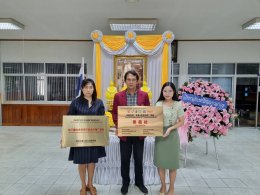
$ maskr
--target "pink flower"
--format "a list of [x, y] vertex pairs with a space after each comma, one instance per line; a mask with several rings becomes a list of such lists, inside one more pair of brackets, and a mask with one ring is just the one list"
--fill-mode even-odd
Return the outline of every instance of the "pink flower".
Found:
[[214, 130], [216, 127], [217, 126], [213, 123], [211, 124], [210, 124], [208, 128], [209, 128], [210, 131]]
[[189, 133], [193, 136], [197, 136], [198, 134], [202, 134], [205, 136], [210, 136], [212, 131], [220, 136], [227, 134], [228, 130], [232, 125], [229, 120], [235, 116], [233, 115], [234, 109], [234, 105], [231, 98], [228, 98], [229, 94], [222, 90], [219, 85], [201, 80], [197, 80], [196, 82], [188, 83], [187, 87], [183, 85], [178, 93], [181, 100], [182, 94], [187, 92], [195, 95], [202, 96], [206, 96], [217, 100], [226, 101], [228, 106], [228, 110], [218, 111], [215, 107], [207, 106], [201, 106], [193, 105], [190, 103], [183, 103], [183, 107], [186, 109], [185, 116], [185, 124], [189, 129]]

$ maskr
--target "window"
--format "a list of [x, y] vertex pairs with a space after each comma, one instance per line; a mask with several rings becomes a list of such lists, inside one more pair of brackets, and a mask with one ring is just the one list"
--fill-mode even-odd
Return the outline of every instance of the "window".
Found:
[[232, 77], [212, 77], [212, 83], [215, 83], [219, 85], [223, 90], [231, 95], [232, 95]]
[[43, 74], [44, 72], [44, 63], [24, 63], [24, 73], [27, 74]]
[[74, 99], [75, 98], [75, 94], [77, 94], [77, 87], [76, 89], [78, 77], [67, 77], [67, 100], [70, 101]]
[[5, 79], [5, 87], [6, 99], [11, 100], [9, 101], [22, 100], [24, 99], [23, 96], [23, 77], [21, 76], [6, 76]]
[[[69, 101], [73, 100], [76, 96], [76, 88], [78, 76], [81, 64], [79, 63], [15, 63], [3, 63], [3, 74], [4, 84], [5, 100], [8, 101]], [[87, 72], [86, 63], [84, 67], [85, 71], [85, 75]]]
[[188, 64], [188, 74], [198, 74], [202, 75], [203, 74], [211, 74], [211, 64], [205, 63], [206, 64], [202, 63], [200, 64]]
[[44, 77], [38, 76], [26, 76], [25, 79], [25, 100], [28, 101], [37, 101], [44, 100]]
[[188, 65], [189, 69], [189, 82], [193, 82], [197, 80], [202, 80], [218, 84], [223, 90], [227, 92], [232, 96], [233, 92], [232, 90], [233, 82], [233, 78], [235, 74], [235, 63], [212, 63], [214, 64], [209, 63], [203, 64], [204, 63], [196, 64], [193, 63]]
[[233, 63], [222, 64], [218, 63], [213, 63], [212, 66], [212, 74], [216, 74], [220, 75], [218, 74], [227, 75], [234, 75], [235, 73], [235, 64]]
[[177, 89], [179, 85], [178, 86], [179, 73], [180, 65], [172, 62], [171, 67], [171, 83], [172, 81]]
[[237, 66], [237, 74], [251, 74], [258, 75], [259, 73], [259, 64], [257, 63], [238, 63]]
[[198, 80], [201, 80], [210, 82], [210, 77], [189, 77], [189, 82], [194, 82]]
[[[67, 66], [67, 74], [78, 74], [80, 70], [81, 64], [77, 63], [68, 63]], [[84, 73], [87, 73], [87, 67], [85, 63], [84, 69]]]
[[46, 74], [65, 74], [65, 64], [63, 63], [46, 63]]
[[24, 63], [24, 72], [26, 76], [24, 76], [25, 82], [25, 100], [28, 101], [40, 101], [44, 100], [44, 77], [42, 76], [44, 73], [44, 63]]
[[47, 100], [50, 101], [66, 101], [65, 92], [65, 77], [47, 77]]
[[16, 74], [23, 73], [22, 68], [22, 63], [3, 63], [3, 71], [4, 75], [6, 73], [11, 73]]

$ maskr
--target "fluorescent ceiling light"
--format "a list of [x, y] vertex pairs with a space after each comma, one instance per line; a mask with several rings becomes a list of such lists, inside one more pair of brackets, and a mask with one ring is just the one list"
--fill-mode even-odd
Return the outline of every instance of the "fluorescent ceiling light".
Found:
[[126, 0], [127, 3], [134, 3], [139, 2], [139, 0]]
[[126, 31], [130, 30], [135, 31], [154, 31], [157, 23], [157, 19], [153, 18], [149, 19], [150, 18], [138, 18], [134, 19], [128, 18], [120, 18], [116, 19], [116, 18], [114, 19], [109, 19], [109, 24], [111, 28], [112, 31]]
[[24, 25], [15, 20], [11, 18], [0, 18], [0, 30], [19, 30], [24, 29]]
[[242, 29], [252, 29], [250, 30], [254, 29], [252, 30], [259, 29], [260, 29], [260, 17], [257, 17], [249, 21], [242, 25]]

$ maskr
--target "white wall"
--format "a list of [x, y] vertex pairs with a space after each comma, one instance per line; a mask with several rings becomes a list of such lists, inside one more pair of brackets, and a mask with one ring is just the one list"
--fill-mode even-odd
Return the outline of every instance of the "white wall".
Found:
[[179, 83], [180, 85], [188, 80], [187, 72], [188, 74], [188, 63], [209, 63], [213, 62], [226, 63], [248, 62], [246, 63], [255, 62], [260, 63], [260, 41], [179, 41], [178, 44], [178, 62], [180, 65], [180, 76]]
[[[85, 57], [85, 61], [88, 65], [88, 74], [93, 74], [92, 60], [93, 54], [93, 42], [77, 42], [43, 41], [1, 41], [0, 58], [1, 62], [54, 62], [81, 62], [81, 57]], [[235, 62], [260, 62], [260, 41], [180, 41], [178, 44], [178, 63], [180, 63], [180, 76], [179, 85], [188, 80], [187, 71], [188, 73], [188, 63], [203, 63], [217, 62], [222, 63]]]
[[52, 41], [24, 41], [26, 42], [20, 41], [1, 41], [1, 50], [0, 54], [1, 62], [43, 62], [47, 62], [54, 63], [58, 62], [77, 63], [81, 62], [82, 57], [84, 57], [87, 64], [88, 74], [92, 74], [93, 43], [91, 42], [74, 42], [66, 41], [68, 42]]
[[[81, 58], [85, 56], [85, 61], [88, 65], [88, 74], [93, 74], [92, 60], [93, 54], [93, 42], [74, 42], [66, 41], [64, 42], [56, 41], [0, 41], [0, 66], [2, 66], [2, 62], [72, 62], [81, 62]], [[260, 62], [260, 41], [180, 41], [178, 44], [178, 62], [180, 65], [180, 70], [179, 85], [188, 80], [188, 63], [203, 63], [217, 62], [222, 63], [235, 62]]]

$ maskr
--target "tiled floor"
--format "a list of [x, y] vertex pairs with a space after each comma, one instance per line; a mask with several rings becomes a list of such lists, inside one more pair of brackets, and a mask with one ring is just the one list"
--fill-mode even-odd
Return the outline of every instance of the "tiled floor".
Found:
[[[24, 194], [29, 195], [52, 194], [66, 194], [73, 195], [79, 194], [80, 182], [77, 171], [77, 166], [67, 161], [68, 149], [60, 149], [59, 143], [60, 137], [60, 128], [54, 127], [0, 127], [0, 194], [9, 195]], [[220, 138], [217, 142], [217, 147], [219, 155], [221, 170], [217, 170], [217, 165], [214, 154], [213, 140], [209, 138], [209, 154], [205, 156], [205, 138], [198, 138], [189, 144], [187, 167], [178, 169], [177, 179], [175, 185], [175, 195], [195, 195], [214, 194], [227, 195], [232, 194], [251, 195], [260, 194], [260, 130], [249, 128], [236, 128], [231, 130], [228, 136]], [[120, 185], [96, 185], [99, 195], [115, 195], [120, 194]], [[155, 185], [147, 186], [150, 194], [157, 195], [159, 190], [160, 186]], [[134, 195], [139, 193], [132, 185], [128, 194]], [[181, 160], [182, 165], [184, 160]]]

